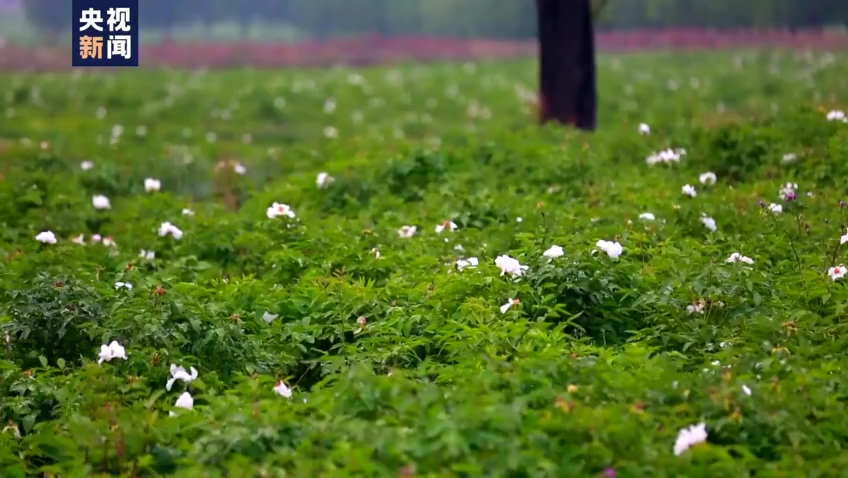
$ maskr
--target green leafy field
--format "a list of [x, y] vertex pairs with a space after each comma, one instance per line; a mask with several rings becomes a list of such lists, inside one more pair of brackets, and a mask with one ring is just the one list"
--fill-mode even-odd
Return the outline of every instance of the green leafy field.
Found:
[[[0, 326], [5, 340], [0, 368], [0, 476], [577, 477], [831, 477], [848, 473], [846, 287], [832, 268], [845, 262], [846, 213], [842, 206], [848, 175], [848, 124], [826, 118], [848, 94], [844, 54], [739, 53], [602, 57], [600, 61], [601, 129], [594, 136], [532, 125], [535, 63], [408, 66], [361, 70], [85, 73], [0, 76], [5, 118], [0, 124]], [[597, 248], [599, 241], [619, 242], [623, 249], [618, 259]], [[703, 422], [708, 437], [687, 433], [677, 443], [679, 430]], [[646, 159], [667, 148], [685, 150], [653, 165]], [[401, 237], [402, 226], [416, 226], [412, 237]], [[562, 256], [544, 256], [559, 245]]]

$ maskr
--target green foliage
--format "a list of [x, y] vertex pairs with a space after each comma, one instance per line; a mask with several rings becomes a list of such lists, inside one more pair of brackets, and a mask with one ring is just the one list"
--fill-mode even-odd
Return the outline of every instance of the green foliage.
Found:
[[[847, 469], [844, 385], [848, 377], [845, 282], [829, 279], [828, 268], [844, 263], [847, 124], [824, 119], [847, 96], [844, 54], [736, 53], [599, 57], [601, 129], [593, 136], [535, 124], [525, 91], [536, 89], [532, 62], [416, 65], [366, 69], [204, 72], [155, 71], [87, 74], [2, 74], [4, 124], [0, 139], [0, 476], [486, 476], [597, 477], [612, 467], [622, 477], [831, 476]], [[679, 429], [704, 421], [708, 439], [677, 457], [672, 451]], [[679, 163], [647, 166], [646, 156], [670, 147], [687, 149]], [[494, 260], [507, 254], [529, 267], [520, 278], [502, 275]], [[172, 365], [199, 371], [196, 379], [166, 388]], [[598, 240], [617, 241], [625, 248], [617, 260], [596, 249]], [[101, 345], [122, 344], [127, 357], [100, 360]], [[290, 205], [296, 216], [267, 217], [274, 201]], [[183, 231], [180, 239], [157, 233], [166, 221]], [[779, 192], [786, 183], [798, 183], [795, 200], [784, 200]], [[174, 408], [184, 391], [193, 396], [193, 411]], [[111, 209], [94, 209], [92, 196], [108, 195]], [[58, 243], [44, 245], [33, 238], [50, 229]], [[726, 262], [735, 251], [751, 258], [754, 264]], [[292, 388], [290, 399], [273, 392], [280, 380]], [[161, 191], [146, 191], [145, 178], [161, 179]], [[716, 172], [717, 184], [701, 184], [699, 174]], [[473, 257], [480, 265], [460, 270], [456, 261]], [[549, 260], [542, 253], [555, 244], [564, 254]], [[418, 227], [414, 237], [399, 237], [404, 225]], [[696, 185], [697, 197], [680, 194], [684, 184]], [[703, 225], [703, 214], [716, 220], [714, 233]], [[758, 204], [782, 204], [779, 216]], [[640, 122], [651, 124], [651, 135], [638, 134]], [[449, 220], [459, 229], [436, 233]], [[335, 178], [318, 187], [321, 171]]]

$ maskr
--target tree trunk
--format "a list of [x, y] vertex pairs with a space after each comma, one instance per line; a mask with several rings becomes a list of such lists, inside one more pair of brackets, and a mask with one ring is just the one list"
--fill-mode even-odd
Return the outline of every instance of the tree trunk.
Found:
[[596, 127], [596, 88], [594, 38], [590, 0], [536, 0], [539, 44], [540, 50], [540, 122], [545, 123], [551, 121], [574, 126], [582, 130], [593, 131]]

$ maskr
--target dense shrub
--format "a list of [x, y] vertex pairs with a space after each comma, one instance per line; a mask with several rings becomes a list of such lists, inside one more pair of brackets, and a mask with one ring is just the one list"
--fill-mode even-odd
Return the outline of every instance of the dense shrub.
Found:
[[[410, 66], [389, 69], [198, 73], [172, 71], [0, 76], [9, 124], [0, 130], [0, 334], [0, 476], [552, 476], [830, 476], [848, 468], [845, 456], [846, 279], [830, 278], [845, 260], [844, 170], [848, 124], [826, 117], [840, 105], [814, 99], [846, 96], [844, 63], [816, 55], [737, 53], [688, 58], [673, 56], [601, 57], [601, 128], [595, 136], [533, 125], [527, 97], [535, 70], [529, 62]], [[706, 425], [707, 439], [676, 456], [672, 451], [680, 429], [701, 422]], [[647, 165], [649, 154], [666, 150], [667, 160]], [[55, 233], [56, 244], [34, 239], [45, 230]], [[761, 83], [759, 77], [774, 69], [786, 73]], [[194, 409], [177, 408], [188, 392]], [[650, 123], [651, 134], [639, 135], [640, 122]], [[815, 69], [816, 83], [798, 80]]]

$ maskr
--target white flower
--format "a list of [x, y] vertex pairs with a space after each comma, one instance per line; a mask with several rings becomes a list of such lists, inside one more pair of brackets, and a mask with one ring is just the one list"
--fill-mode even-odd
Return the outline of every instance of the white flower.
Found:
[[617, 242], [608, 241], [600, 240], [596, 243], [596, 247], [606, 253], [610, 258], [617, 259], [621, 255], [623, 251], [623, 247]]
[[678, 456], [693, 446], [706, 441], [707, 437], [706, 425], [703, 422], [680, 430], [673, 449], [675, 455]]
[[696, 303], [687, 306], [686, 311], [691, 314], [696, 313], [703, 314], [706, 307], [706, 301], [700, 298]]
[[178, 228], [169, 222], [165, 222], [160, 225], [158, 233], [160, 237], [164, 237], [170, 234], [175, 239], [179, 240], [183, 235], [183, 231]]
[[700, 220], [704, 226], [708, 228], [711, 231], [715, 232], [717, 229], [717, 227], [714, 219], [702, 213], [702, 218], [701, 216]]
[[846, 232], [846, 234], [841, 236], [840, 241], [840, 245], [845, 243], [848, 242], [848, 232]]
[[455, 262], [456, 266], [460, 271], [466, 268], [472, 268], [472, 269], [477, 267], [479, 263], [478, 259], [475, 257], [471, 257], [467, 259], [460, 259]]
[[266, 310], [263, 314], [262, 318], [266, 323], [270, 323], [278, 317], [278, 316], [267, 311]]
[[101, 345], [99, 357], [98, 364], [101, 364], [105, 361], [111, 361], [112, 359], [119, 358], [127, 360], [126, 352], [123, 346], [116, 341], [112, 341], [109, 345]]
[[641, 123], [639, 126], [639, 134], [644, 135], [649, 135], [650, 133], [650, 127], [649, 125], [645, 123]]
[[157, 179], [151, 178], [147, 178], [144, 182], [144, 187], [146, 192], [153, 192], [161, 190], [161, 181]]
[[797, 154], [793, 153], [787, 153], [783, 155], [782, 160], [783, 163], [786, 164], [793, 162], [797, 159]]
[[294, 218], [296, 217], [294, 212], [289, 205], [275, 202], [266, 210], [266, 214], [269, 219], [273, 219], [282, 216], [286, 216], [290, 218]]
[[550, 260], [560, 257], [564, 254], [563, 248], [557, 245], [554, 245], [547, 250], [542, 255]]
[[132, 284], [127, 282], [116, 282], [115, 285], [115, 289], [118, 290], [122, 288], [129, 290], [133, 288]]
[[91, 161], [86, 161], [80, 162], [80, 166], [82, 170], [86, 171], [90, 170], [94, 167], [94, 163]]
[[374, 254], [375, 258], [376, 259], [380, 259], [381, 255], [379, 249], [375, 247], [371, 249], [371, 253]]
[[233, 162], [233, 169], [235, 173], [239, 175], [243, 175], [247, 173], [247, 169], [243, 164], [239, 162], [235, 162], [234, 164]]
[[103, 238], [102, 243], [104, 246], [109, 247], [117, 247], [116, 243], [111, 236], [106, 236], [108, 237]]
[[454, 223], [448, 220], [443, 222], [443, 223], [436, 226], [435, 227], [435, 232], [440, 234], [442, 232], [447, 229], [450, 233], [456, 230], [458, 226]]
[[185, 208], [183, 209], [182, 210], [182, 215], [187, 216], [194, 216], [194, 211], [190, 210], [192, 209]]
[[405, 225], [398, 229], [398, 235], [402, 238], [410, 238], [414, 236], [417, 230], [416, 226]]
[[92, 202], [93, 206], [97, 209], [110, 209], [111, 207], [110, 201], [107, 196], [100, 195], [96, 195], [92, 197]]
[[36, 240], [45, 244], [56, 244], [57, 240], [55, 234], [51, 231], [45, 231], [38, 234], [35, 238]]
[[827, 120], [830, 121], [848, 122], [848, 119], [843, 111], [839, 110], [833, 110], [827, 113]]
[[737, 252], [733, 252], [726, 262], [729, 263], [743, 262], [748, 264], [752, 264], [755, 262], [751, 258], [744, 256]]
[[292, 391], [283, 381], [279, 381], [274, 388], [274, 392], [280, 396], [287, 398], [290, 398], [292, 395]]
[[783, 211], [782, 205], [771, 203], [768, 207], [769, 211], [775, 214], [781, 214]]
[[712, 172], [705, 172], [699, 176], [699, 179], [701, 183], [707, 185], [711, 185], [715, 184], [717, 180], [717, 176]]
[[97, 234], [95, 234], [91, 236], [92, 242], [100, 242], [102, 239], [101, 235]]
[[334, 127], [329, 126], [324, 128], [324, 133], [325, 137], [330, 138], [337, 138], [338, 136], [338, 130]]
[[779, 189], [779, 194], [784, 201], [790, 201], [796, 199], [796, 192], [798, 185], [794, 183], [787, 183], [781, 187], [780, 191]]
[[743, 384], [741, 388], [746, 395], [751, 396], [752, 394], [752, 392], [750, 388]]
[[142, 259], [151, 260], [155, 259], [155, 252], [153, 251], [147, 251], [142, 249], [139, 255]]
[[516, 222], [520, 223], [523, 222], [523, 217], [517, 217], [516, 220]]
[[519, 261], [507, 255], [501, 255], [496, 258], [495, 261], [496, 266], [501, 269], [501, 276], [502, 276], [508, 273], [513, 277], [520, 277], [528, 268], [528, 266], [521, 265]]
[[511, 307], [515, 305], [516, 306], [520, 304], [520, 300], [516, 299], [510, 298], [507, 303], [503, 304], [500, 308], [501, 313], [506, 313]]
[[193, 410], [193, 398], [189, 392], [183, 392], [178, 398], [175, 403], [175, 407], [184, 409], [189, 410]]
[[76, 236], [71, 239], [72, 242], [81, 245], [85, 245], [85, 243], [84, 234], [79, 234], [81, 235]]
[[648, 165], [654, 165], [660, 163], [679, 163], [681, 157], [687, 154], [684, 149], [678, 149], [674, 150], [669, 148], [653, 154], [647, 157], [646, 161]]
[[649, 221], [653, 221], [656, 219], [654, 214], [653, 214], [649, 212], [644, 212], [639, 215], [639, 219], [641, 219]]
[[317, 188], [321, 189], [325, 188], [336, 179], [325, 172], [322, 172], [317, 175], [316, 182]]
[[192, 381], [197, 378], [198, 374], [197, 370], [193, 367], [190, 368], [190, 374], [182, 367], [171, 363], [170, 370], [171, 377], [166, 383], [166, 390], [170, 391], [175, 381], [182, 381], [188, 383]]
[[828, 275], [834, 282], [838, 281], [844, 277], [848, 271], [844, 265], [840, 265], [838, 266], [832, 267], [828, 269]]
[[687, 184], [682, 187], [682, 193], [688, 196], [693, 198], [697, 196], [697, 193], [695, 189], [692, 185]]

